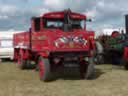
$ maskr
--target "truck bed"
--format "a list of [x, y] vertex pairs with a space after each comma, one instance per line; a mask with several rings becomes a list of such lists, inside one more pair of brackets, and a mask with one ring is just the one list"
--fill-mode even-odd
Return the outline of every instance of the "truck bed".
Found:
[[29, 49], [30, 47], [30, 32], [22, 32], [24, 33], [20, 33], [14, 34], [13, 38], [13, 42], [14, 48], [22, 48]]

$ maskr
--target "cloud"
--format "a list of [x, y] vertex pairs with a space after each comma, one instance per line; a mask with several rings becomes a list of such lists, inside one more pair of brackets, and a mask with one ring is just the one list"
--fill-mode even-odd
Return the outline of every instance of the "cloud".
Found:
[[1, 5], [0, 3], [0, 15], [6, 14], [7, 15], [15, 15], [15, 12], [18, 10], [16, 6], [8, 5]]
[[58, 11], [70, 8], [72, 10], [77, 12], [82, 13], [93, 19], [93, 22], [88, 24], [87, 26], [88, 26], [92, 29], [96, 30], [97, 29], [104, 28], [108, 27], [117, 28], [124, 26], [124, 14], [127, 14], [128, 12], [127, 4], [128, 2], [127, 0], [105, 0], [37, 0], [39, 1], [33, 0], [1, 0], [0, 3], [0, 22], [1, 22], [0, 26], [0, 30], [16, 29], [22, 29], [27, 30], [30, 25], [30, 18], [33, 16], [39, 16], [45, 13], [45, 12], [54, 11]]
[[86, 10], [88, 11], [84, 12], [85, 16], [86, 14], [88, 18], [95, 18], [97, 14], [97, 13], [96, 9], [90, 9], [92, 10]]
[[7, 30], [11, 29], [22, 30], [28, 30], [28, 29], [30, 26], [31, 25], [30, 22], [31, 17], [35, 16], [39, 16], [46, 12], [48, 12], [48, 9], [40, 7], [35, 7], [34, 9], [32, 8], [31, 7], [26, 9], [27, 8], [20, 8], [19, 6], [15, 5], [10, 5], [6, 4], [2, 5], [0, 3], [0, 23], [1, 21], [0, 26], [0, 30]]
[[71, 9], [78, 12], [84, 12], [84, 11], [89, 9], [93, 7], [96, 3], [98, 0], [87, 0], [89, 1], [83, 0], [43, 0], [43, 6], [51, 10], [62, 10], [70, 8]]
[[127, 14], [128, 14], [127, 4], [128, 2], [127, 0], [123, 0], [123, 3], [122, 0], [118, 0], [118, 3], [117, 0], [112, 0], [114, 1], [108, 0], [99, 0], [99, 1], [95, 3], [95, 4], [91, 9], [90, 7], [88, 11], [87, 9], [84, 13], [88, 15], [89, 16], [90, 16], [94, 19], [94, 23], [93, 21], [89, 26], [89, 28], [92, 28], [94, 30], [108, 28], [117, 28], [115, 29], [119, 28], [117, 29], [124, 27], [125, 25], [124, 15]]
[[55, 9], [60, 9], [64, 7], [64, 1], [60, 0], [44, 0], [44, 4], [43, 2], [44, 6], [45, 6], [52, 9], [57, 10]]
[[0, 15], [0, 19], [8, 19], [9, 17], [5, 15]]

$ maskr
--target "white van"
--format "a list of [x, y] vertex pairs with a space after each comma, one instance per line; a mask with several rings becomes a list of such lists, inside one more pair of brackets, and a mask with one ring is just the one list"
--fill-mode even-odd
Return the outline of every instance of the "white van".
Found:
[[0, 31], [0, 61], [2, 61], [4, 59], [8, 59], [13, 60], [13, 55], [14, 51], [13, 44], [13, 34], [16, 33], [23, 32], [21, 31], [15, 31], [17, 32], [11, 31]]

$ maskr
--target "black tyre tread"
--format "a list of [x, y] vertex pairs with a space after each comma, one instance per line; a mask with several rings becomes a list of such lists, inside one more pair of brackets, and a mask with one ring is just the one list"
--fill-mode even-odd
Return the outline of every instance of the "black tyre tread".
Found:
[[123, 65], [125, 70], [128, 70], [128, 63], [123, 57], [121, 62]]
[[20, 69], [25, 70], [23, 69], [28, 69], [29, 67], [29, 61], [27, 60], [22, 60], [21, 63], [20, 67], [19, 65]]
[[128, 71], [128, 62], [125, 61], [124, 67], [126, 71], [127, 69]]
[[85, 75], [85, 79], [92, 79], [93, 78], [95, 74], [94, 75], [95, 71], [95, 70], [93, 58], [90, 58], [89, 61], [88, 67], [86, 72]]

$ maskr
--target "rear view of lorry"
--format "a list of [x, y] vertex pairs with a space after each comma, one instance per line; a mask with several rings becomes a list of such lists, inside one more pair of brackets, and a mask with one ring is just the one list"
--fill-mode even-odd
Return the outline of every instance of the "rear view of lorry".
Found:
[[4, 60], [2, 59], [7, 59], [7, 58], [12, 60], [13, 58], [13, 49], [14, 51], [13, 46], [12, 38], [10, 37], [0, 37], [0, 61]]
[[19, 31], [15, 32], [12, 30], [8, 31], [1, 31], [0, 34], [0, 61], [5, 60], [3, 59], [8, 59], [13, 60], [14, 56], [14, 52], [13, 43], [13, 34], [22, 32], [23, 31]]
[[16, 61], [17, 59], [17, 64], [21, 69], [25, 69], [26, 68], [30, 65], [30, 61], [34, 61], [36, 65], [37, 68], [39, 68], [39, 75], [41, 80], [45, 81], [49, 81], [53, 76], [54, 78], [54, 72], [58, 71], [58, 67], [63, 69], [69, 67], [73, 70], [75, 66], [76, 67], [79, 68], [79, 71], [81, 78], [89, 79], [88, 78], [92, 77], [92, 76], [94, 72], [94, 64], [93, 59], [95, 44], [94, 35], [95, 37], [94, 32], [88, 31], [86, 29], [86, 25], [87, 17], [83, 15], [78, 13], [72, 12], [69, 10], [63, 10], [65, 11], [47, 13], [40, 17], [36, 17], [32, 18], [31, 22], [31, 26], [30, 31], [19, 34], [15, 34], [13, 40], [14, 38], [14, 54]]

